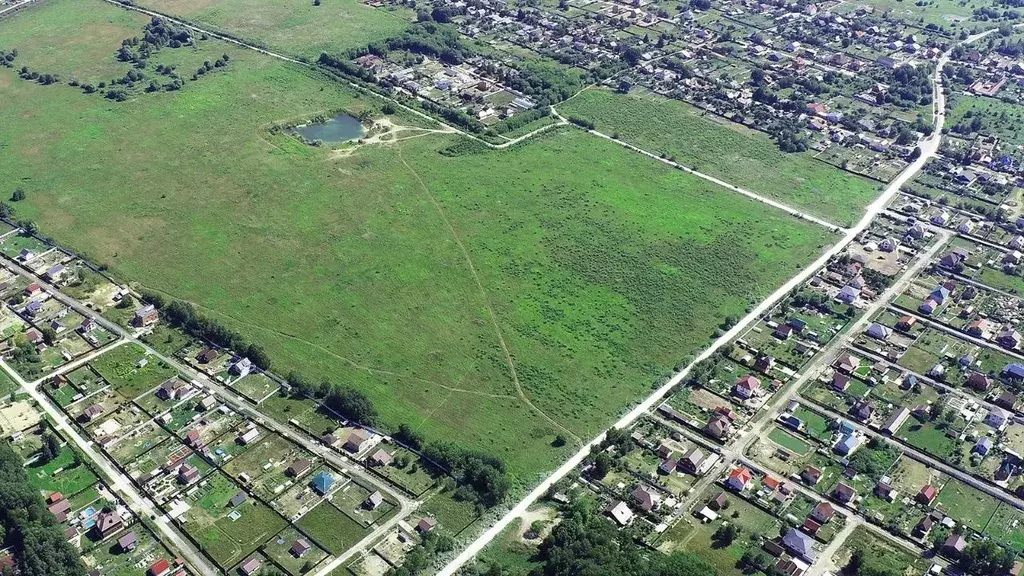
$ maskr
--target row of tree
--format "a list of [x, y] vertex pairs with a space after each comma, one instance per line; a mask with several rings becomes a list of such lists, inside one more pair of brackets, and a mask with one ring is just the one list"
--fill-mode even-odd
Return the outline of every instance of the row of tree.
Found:
[[234, 351], [248, 358], [259, 368], [265, 370], [270, 369], [271, 359], [262, 346], [250, 342], [241, 335], [216, 320], [199, 313], [191, 303], [179, 300], [169, 300], [161, 294], [146, 290], [143, 294], [143, 300], [161, 310], [163, 317], [173, 326], [179, 328], [193, 337]]

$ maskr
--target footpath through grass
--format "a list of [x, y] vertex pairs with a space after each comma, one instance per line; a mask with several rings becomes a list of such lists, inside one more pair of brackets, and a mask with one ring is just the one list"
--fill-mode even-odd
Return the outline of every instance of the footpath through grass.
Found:
[[622, 95], [603, 89], [588, 89], [557, 108], [560, 114], [592, 120], [597, 130], [610, 135], [617, 133], [622, 140], [656, 154], [663, 154], [689, 167], [841, 225], [849, 225], [859, 220], [864, 209], [880, 192], [878, 183], [845, 172], [814, 159], [808, 154], [784, 154], [767, 136], [737, 125], [726, 125], [687, 103], [647, 94]]
[[[505, 458], [513, 475], [526, 479], [564, 459], [575, 448], [550, 446], [561, 430], [521, 401], [498, 336], [506, 341], [523, 392], [540, 410], [581, 438], [603, 429], [689, 354], [706, 345], [725, 316], [738, 316], [818, 255], [834, 239], [828, 232], [572, 128], [560, 129], [501, 152], [468, 148], [439, 153], [462, 140], [454, 136], [429, 136], [386, 147], [364, 147], [347, 159], [265, 130], [272, 123], [341, 107], [357, 111], [377, 106], [304, 69], [209, 40], [198, 48], [161, 56], [189, 61], [229, 52], [231, 65], [176, 92], [145, 93], [120, 104], [61, 85], [38, 86], [1, 69], [0, 183], [18, 183], [29, 196], [17, 205], [18, 217], [34, 219], [47, 234], [109, 266], [118, 276], [190, 301], [267, 348], [281, 374], [297, 368], [310, 377], [358, 386], [376, 402], [386, 427], [408, 422], [431, 438], [449, 440]], [[29, 10], [5, 22], [4, 30], [47, 13]], [[23, 50], [18, 58], [31, 67], [35, 51]], [[102, 39], [112, 56], [121, 38]], [[121, 10], [94, 0], [96, 12]]]

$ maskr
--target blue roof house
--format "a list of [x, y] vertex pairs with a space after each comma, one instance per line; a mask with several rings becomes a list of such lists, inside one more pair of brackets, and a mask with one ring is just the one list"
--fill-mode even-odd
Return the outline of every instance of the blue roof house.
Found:
[[1004, 373], [1008, 376], [1014, 378], [1020, 379], [1024, 379], [1024, 365], [1017, 363], [1012, 363], [1007, 365], [1004, 369]]
[[321, 471], [311, 481], [312, 488], [320, 495], [324, 495], [328, 492], [335, 482], [334, 477], [325, 471]]
[[814, 540], [812, 537], [797, 529], [791, 528], [784, 536], [782, 542], [783, 546], [793, 554], [809, 563], [813, 562], [815, 558], [815, 553], [813, 548]]
[[853, 453], [861, 443], [861, 440], [853, 434], [847, 433], [835, 444], [834, 449], [839, 455], [849, 455]]
[[993, 445], [992, 439], [986, 436], [981, 438], [975, 445], [972, 449], [972, 452], [976, 453], [982, 456], [987, 455], [991, 449]]

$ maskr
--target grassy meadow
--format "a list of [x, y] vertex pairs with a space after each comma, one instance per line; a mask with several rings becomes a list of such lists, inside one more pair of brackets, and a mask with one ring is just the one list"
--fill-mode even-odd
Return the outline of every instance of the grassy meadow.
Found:
[[[18, 216], [37, 220], [42, 230], [142, 286], [187, 300], [268, 348], [281, 374], [291, 369], [361, 388], [375, 400], [386, 426], [409, 422], [432, 438], [451, 439], [505, 458], [513, 474], [528, 480], [574, 450], [572, 436], [590, 437], [650, 390], [654, 381], [707, 342], [726, 315], [738, 316], [816, 256], [833, 238], [825, 231], [575, 129], [560, 129], [503, 151], [475, 150], [454, 136], [434, 134], [387, 146], [365, 146], [347, 158], [266, 130], [270, 124], [343, 107], [357, 112], [377, 105], [306, 69], [212, 41], [157, 56], [187, 65], [227, 52], [231, 64], [173, 92], [141, 93], [120, 104], [63, 85], [39, 86], [0, 68], [0, 190], [24, 187], [28, 198], [16, 205]], [[0, 36], [26, 22], [50, 18], [49, 11], [32, 8], [6, 22]], [[98, 17], [115, 17], [121, 10], [96, 0], [57, 0], [91, 3]], [[36, 50], [19, 48], [19, 61], [32, 66]], [[565, 448], [549, 446], [559, 433], [571, 439]], [[111, 58], [121, 38], [103, 39]]]
[[358, 0], [323, 0], [320, 6], [315, 6], [312, 0], [142, 0], [139, 5], [167, 14], [178, 16], [193, 22], [293, 56], [304, 57], [314, 60], [323, 52], [334, 53], [361, 46], [377, 40], [400, 34], [414, 18], [414, 11], [368, 7]]
[[848, 225], [859, 220], [864, 208], [880, 193], [878, 184], [815, 160], [809, 154], [784, 154], [767, 136], [740, 126], [720, 122], [689, 104], [648, 94], [621, 95], [604, 89], [589, 89], [557, 107], [560, 114], [593, 120], [597, 130], [610, 134], [618, 134], [621, 140], [657, 154], [663, 153], [681, 164], [842, 225]]

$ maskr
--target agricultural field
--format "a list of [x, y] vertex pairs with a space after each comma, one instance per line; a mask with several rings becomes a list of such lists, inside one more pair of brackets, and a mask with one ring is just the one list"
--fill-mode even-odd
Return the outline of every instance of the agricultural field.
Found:
[[[550, 448], [556, 435], [584, 439], [601, 429], [688, 354], [706, 344], [725, 317], [739, 315], [832, 241], [829, 233], [574, 129], [561, 129], [503, 151], [478, 150], [453, 136], [433, 135], [386, 147], [365, 146], [347, 157], [265, 130], [270, 124], [342, 107], [374, 113], [376, 104], [299, 67], [208, 40], [184, 52], [160, 56], [188, 61], [224, 52], [231, 56], [229, 67], [173, 92], [141, 93], [119, 104], [63, 86], [38, 86], [0, 69], [0, 84], [9, 95], [0, 111], [0, 144], [13, 151], [0, 157], [0, 178], [32, 180], [18, 215], [35, 220], [49, 234], [145, 287], [194, 302], [200, 310], [266, 347], [281, 374], [297, 368], [315, 381], [327, 378], [356, 386], [377, 400], [384, 425], [411, 423], [431, 438], [446, 438], [505, 458], [514, 477], [525, 479], [552, 466], [574, 447]], [[101, 357], [95, 365], [126, 398], [160, 383], [157, 374], [140, 376], [126, 346]], [[60, 159], [85, 154], [94, 160], [87, 168]], [[28, 10], [15, 18], [46, 21], [48, 12]], [[116, 17], [120, 10], [95, 0], [95, 12]], [[96, 39], [113, 55], [118, 39]], [[31, 66], [34, 52], [26, 47], [18, 57]]]
[[145, 0], [140, 5], [185, 19], [291, 55], [316, 60], [322, 52], [336, 54], [399, 34], [414, 20], [415, 15], [412, 10], [390, 10], [370, 7], [357, 0], [337, 0], [316, 5], [307, 0], [275, 0], [271, 1], [247, 0]]
[[839, 224], [848, 225], [858, 219], [863, 210], [879, 193], [878, 185], [815, 160], [810, 155], [782, 153], [767, 136], [733, 124], [720, 123], [686, 103], [645, 94], [624, 96], [600, 89], [589, 89], [558, 107], [559, 114], [592, 120], [597, 130], [610, 134], [617, 133], [622, 140], [657, 154], [665, 154], [681, 164], [810, 212]]

